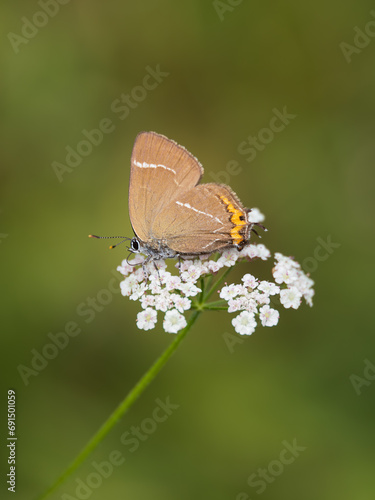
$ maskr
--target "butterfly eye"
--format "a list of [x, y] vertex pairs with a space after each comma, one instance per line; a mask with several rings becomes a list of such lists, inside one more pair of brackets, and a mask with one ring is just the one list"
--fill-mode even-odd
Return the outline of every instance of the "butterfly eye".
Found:
[[135, 238], [134, 237], [131, 241], [131, 248], [134, 252], [138, 252], [140, 247], [138, 240]]

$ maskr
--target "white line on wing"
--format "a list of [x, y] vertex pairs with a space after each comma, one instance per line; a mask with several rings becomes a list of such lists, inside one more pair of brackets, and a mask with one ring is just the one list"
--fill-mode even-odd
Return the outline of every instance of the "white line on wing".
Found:
[[219, 239], [221, 238], [218, 238], [214, 240], [209, 242], [209, 243], [202, 247], [202, 249], [204, 249], [211, 245], [217, 241], [221, 240]]
[[179, 201], [176, 201], [176, 204], [193, 210], [198, 213], [208, 216], [214, 219], [222, 225], [223, 225], [222, 221], [217, 217], [203, 211], [201, 211], [193, 207], [188, 203], [183, 203]]
[[175, 175], [176, 175], [176, 171], [173, 169], [164, 165], [160, 164], [150, 164], [146, 162], [139, 162], [135, 160], [133, 160], [135, 165], [141, 168], [154, 168], [154, 169], [158, 168], [162, 168], [166, 170], [170, 171]]

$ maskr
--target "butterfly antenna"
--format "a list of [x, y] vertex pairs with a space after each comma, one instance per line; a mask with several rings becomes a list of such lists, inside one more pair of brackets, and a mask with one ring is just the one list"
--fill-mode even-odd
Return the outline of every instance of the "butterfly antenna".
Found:
[[112, 249], [116, 247], [122, 243], [126, 241], [130, 240], [132, 239], [127, 237], [121, 236], [102, 236], [92, 235], [88, 235], [89, 238], [103, 239], [107, 239], [124, 238], [120, 242], [114, 245], [112, 245], [108, 248]]

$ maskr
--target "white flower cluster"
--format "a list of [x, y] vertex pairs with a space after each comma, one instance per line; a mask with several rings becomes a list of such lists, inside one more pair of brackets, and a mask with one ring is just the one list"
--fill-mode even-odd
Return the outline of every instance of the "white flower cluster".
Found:
[[[210, 274], [215, 274], [224, 267], [232, 267], [239, 258], [268, 260], [272, 253], [262, 244], [250, 244], [240, 252], [235, 249], [225, 250], [217, 260], [206, 257], [198, 259], [180, 261], [180, 275], [173, 275], [166, 270], [166, 263], [161, 260], [156, 262], [158, 273], [153, 263], [148, 263], [145, 268], [149, 274], [147, 281], [141, 264], [144, 258], [138, 254], [131, 262], [131, 266], [125, 259], [117, 269], [125, 278], [120, 284], [122, 295], [127, 296], [132, 300], [139, 300], [143, 310], [137, 316], [137, 327], [144, 330], [153, 329], [157, 323], [157, 311], [164, 313], [163, 329], [169, 333], [176, 333], [185, 327], [187, 323], [183, 313], [192, 307], [192, 299], [202, 290], [196, 286], [199, 279]], [[256, 315], [263, 326], [273, 326], [278, 323], [279, 312], [270, 306], [272, 296], [272, 303], [278, 294], [278, 302], [286, 308], [299, 308], [302, 296], [311, 307], [314, 293], [312, 287], [314, 283], [301, 269], [300, 265], [291, 258], [275, 253], [275, 266], [272, 272], [276, 283], [265, 281], [260, 281], [251, 274], [245, 274], [242, 279], [242, 284], [229, 284], [219, 290], [220, 298], [227, 302], [229, 313], [241, 311], [232, 321], [235, 331], [242, 335], [251, 335], [257, 326]]]
[[[145, 258], [137, 254], [130, 263], [125, 259], [117, 269], [125, 278], [120, 284], [122, 295], [127, 296], [132, 300], [139, 300], [143, 310], [137, 316], [137, 327], [144, 330], [151, 330], [156, 326], [158, 311], [164, 314], [163, 328], [167, 333], [177, 333], [187, 325], [184, 312], [194, 307], [192, 299], [202, 291], [197, 285], [198, 280], [217, 273], [222, 269], [233, 267], [238, 259], [246, 259], [250, 261], [255, 259], [268, 260], [271, 256], [270, 251], [262, 244], [248, 244], [240, 252], [235, 248], [223, 251], [219, 258], [205, 256], [192, 260], [183, 260], [175, 265], [179, 270], [179, 275], [174, 275], [167, 271], [165, 261], [161, 260], [142, 265]], [[280, 313], [269, 305], [276, 302], [287, 308], [298, 308], [303, 297], [311, 307], [314, 291], [312, 287], [314, 283], [301, 269], [300, 265], [291, 258], [275, 253], [275, 266], [272, 271], [275, 282], [260, 281], [251, 274], [245, 274], [242, 279], [242, 284], [226, 284], [219, 292], [223, 305], [227, 302], [228, 313], [241, 311], [232, 321], [235, 331], [242, 335], [251, 335], [257, 326], [257, 316], [264, 327], [277, 325]], [[250, 212], [252, 222], [262, 222], [265, 216], [256, 208]], [[148, 275], [147, 279], [144, 270]]]
[[285, 308], [292, 308], [297, 309], [301, 303], [301, 298], [303, 297], [310, 307], [312, 304], [312, 298], [314, 295], [313, 284], [314, 286], [314, 281], [302, 271], [300, 264], [290, 257], [286, 257], [280, 253], [276, 253], [275, 256], [276, 261], [274, 269], [272, 271], [276, 283], [281, 284], [285, 284], [287, 287], [280, 291], [280, 301]]
[[191, 308], [191, 301], [188, 297], [195, 297], [201, 290], [195, 284], [201, 275], [208, 270], [199, 265], [200, 261], [189, 261], [188, 268], [185, 262], [181, 262], [181, 276], [173, 275], [166, 270], [166, 264], [164, 260], [155, 261], [159, 271], [157, 273], [153, 263], [149, 263], [144, 267], [149, 274], [146, 282], [145, 275], [142, 265], [143, 258], [137, 254], [130, 264], [124, 260], [117, 270], [126, 277], [120, 284], [122, 295], [127, 296], [132, 300], [139, 300], [143, 309], [137, 316], [137, 327], [144, 330], [149, 330], [155, 327], [157, 320], [157, 310], [165, 313], [163, 325], [165, 331], [169, 333], [176, 333], [185, 327], [187, 323], [182, 313]]
[[300, 265], [290, 257], [286, 257], [279, 253], [275, 253], [276, 262], [272, 272], [276, 283], [265, 281], [259, 281], [251, 274], [244, 275], [242, 279], [243, 284], [231, 284], [223, 287], [220, 292], [220, 297], [228, 302], [228, 312], [243, 311], [231, 321], [237, 333], [244, 335], [251, 335], [257, 326], [256, 317], [258, 315], [262, 326], [275, 326], [279, 321], [279, 311], [270, 307], [270, 303], [279, 303], [285, 307], [297, 309], [301, 303], [301, 298], [304, 297], [307, 303], [312, 307], [312, 298], [314, 294], [312, 287], [314, 283], [301, 269]]

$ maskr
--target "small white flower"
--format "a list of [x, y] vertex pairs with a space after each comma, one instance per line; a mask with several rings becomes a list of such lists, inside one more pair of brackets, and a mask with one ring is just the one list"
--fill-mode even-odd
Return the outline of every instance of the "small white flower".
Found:
[[181, 295], [177, 294], [171, 294], [170, 298], [175, 308], [181, 313], [183, 313], [183, 311], [189, 310], [191, 306], [191, 300], [190, 300], [186, 297], [182, 297]]
[[145, 309], [149, 308], [147, 307], [151, 307], [155, 306], [155, 295], [145, 294], [140, 298], [142, 308]]
[[[208, 272], [207, 263], [198, 258], [193, 261], [191, 260], [182, 260], [175, 265], [179, 270], [181, 278], [187, 281], [196, 281], [199, 277]], [[209, 256], [204, 256], [207, 260]]]
[[149, 330], [154, 328], [157, 320], [157, 314], [155, 310], [151, 308], [147, 308], [137, 314], [137, 328], [145, 330]]
[[257, 245], [253, 244], [249, 244], [244, 247], [242, 251], [242, 255], [243, 257], [247, 257], [251, 259], [257, 258], [259, 256], [258, 247]]
[[314, 284], [314, 281], [308, 276], [301, 272], [301, 273], [298, 280], [298, 287], [301, 292], [302, 293], [303, 293], [311, 289]]
[[168, 333], [176, 333], [185, 327], [186, 327], [187, 323], [185, 317], [181, 314], [175, 309], [173, 309], [166, 312], [163, 323], [164, 330]]
[[170, 309], [172, 305], [172, 301], [170, 295], [170, 293], [165, 290], [163, 290], [160, 294], [155, 296], [155, 306], [156, 310], [161, 310], [159, 311], [165, 312], [169, 309]]
[[273, 326], [277, 325], [279, 318], [279, 312], [276, 310], [271, 308], [267, 305], [262, 306], [259, 311], [259, 315], [262, 325], [265, 326]]
[[279, 252], [276, 252], [274, 255], [274, 256], [276, 260], [276, 261], [280, 262], [287, 261], [288, 259], [288, 258]]
[[201, 267], [199, 267], [194, 265], [190, 265], [188, 269], [181, 274], [181, 277], [183, 281], [188, 282], [194, 282], [194, 283], [198, 280], [201, 275]]
[[308, 305], [312, 306], [312, 298], [314, 295], [313, 284], [314, 286], [314, 281], [306, 275], [301, 271], [297, 281], [294, 284], [302, 294], [306, 301]]
[[137, 300], [144, 296], [145, 292], [148, 288], [149, 287], [145, 284], [147, 283], [138, 283], [133, 286], [131, 295], [129, 296], [130, 300]]
[[243, 298], [241, 297], [242, 298], [229, 299], [228, 304], [228, 313], [237, 312], [235, 311], [243, 310]]
[[260, 223], [264, 221], [265, 219], [264, 213], [263, 215], [258, 208], [252, 208], [250, 212], [248, 214], [248, 218], [249, 222], [256, 223]]
[[160, 259], [149, 263], [155, 268], [155, 264], [156, 266], [156, 267], [159, 271], [164, 270], [167, 268], [167, 264], [164, 259]]
[[241, 293], [243, 288], [239, 285], [231, 284], [228, 286], [224, 286], [220, 292], [220, 298], [221, 298], [228, 301], [229, 300], [235, 297]]
[[181, 283], [178, 288], [186, 297], [193, 296], [197, 295], [197, 294], [202, 291], [192, 283], [191, 282], [187, 282], [185, 283]]
[[173, 290], [178, 289], [180, 284], [181, 284], [181, 279], [180, 277], [175, 275], [171, 275], [168, 280], [166, 280], [165, 286], [166, 284], [166, 289], [169, 291]]
[[266, 260], [271, 257], [271, 252], [266, 248], [264, 244], [259, 244], [257, 245], [258, 253], [258, 257], [262, 260]]
[[292, 257], [288, 257], [284, 256], [284, 262], [286, 262], [291, 268], [300, 269], [301, 267], [299, 263]]
[[130, 296], [133, 292], [134, 287], [139, 284], [138, 283], [137, 277], [133, 273], [125, 278], [126, 279], [121, 282], [120, 281], [121, 294], [124, 296]]
[[275, 283], [266, 281], [261, 281], [258, 287], [258, 290], [260, 290], [265, 293], [269, 295], [275, 295], [279, 293], [280, 291], [280, 289]]
[[315, 291], [311, 289], [304, 293], [303, 295], [307, 304], [311, 307], [313, 306], [313, 302], [312, 299], [314, 295]]
[[181, 274], [185, 271], [187, 271], [192, 264], [192, 260], [191, 259], [187, 259], [181, 258], [175, 265], [175, 266], [179, 271]]
[[240, 255], [239, 251], [235, 248], [229, 248], [231, 249], [224, 250], [221, 255], [217, 262], [227, 267], [232, 267], [238, 259]]
[[251, 313], [257, 313], [257, 304], [256, 300], [252, 297], [252, 294], [247, 295], [249, 296], [243, 297], [242, 298], [242, 309], [247, 311]]
[[194, 260], [194, 265], [200, 272], [200, 276], [207, 274], [208, 270], [207, 266], [208, 262], [209, 261], [204, 261], [199, 258], [199, 259]]
[[257, 290], [252, 293], [252, 296], [254, 299], [259, 305], [268, 304], [270, 303], [270, 299], [268, 294], [259, 292]]
[[302, 295], [300, 291], [295, 287], [291, 287], [280, 291], [280, 301], [282, 305], [286, 308], [290, 308], [297, 309], [301, 303], [301, 299]]
[[212, 273], [217, 273], [223, 266], [222, 262], [217, 262], [213, 260], [209, 260], [207, 264], [207, 266], [208, 270]]
[[255, 289], [258, 285], [258, 280], [252, 275], [248, 273], [243, 276], [241, 280], [243, 281], [245, 287], [249, 287], [253, 289]]
[[153, 274], [148, 277], [149, 279], [149, 290], [150, 290], [152, 294], [156, 294], [161, 293], [162, 290], [161, 283], [159, 276], [157, 274]]
[[234, 327], [236, 332], [242, 335], [251, 335], [254, 331], [257, 325], [255, 319], [254, 314], [247, 311], [243, 311], [237, 316], [232, 320], [232, 324]]
[[280, 284], [284, 283], [288, 285], [292, 283], [296, 280], [296, 276], [292, 269], [288, 267], [286, 263], [278, 263], [273, 269], [272, 273], [276, 283]]
[[164, 284], [168, 283], [172, 276], [172, 274], [168, 271], [163, 270], [165, 269], [160, 269], [157, 274], [157, 276], [161, 282], [163, 284]]
[[283, 254], [277, 252], [276, 254], [275, 252], [275, 258], [279, 263], [284, 265], [289, 268], [293, 268], [300, 269], [300, 264], [291, 257], [284, 256]]

